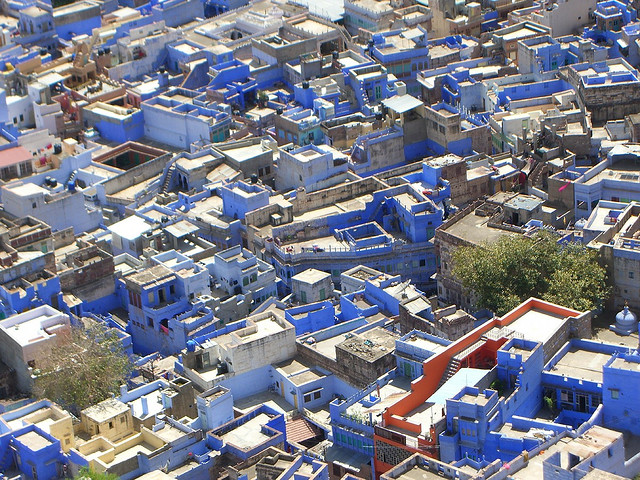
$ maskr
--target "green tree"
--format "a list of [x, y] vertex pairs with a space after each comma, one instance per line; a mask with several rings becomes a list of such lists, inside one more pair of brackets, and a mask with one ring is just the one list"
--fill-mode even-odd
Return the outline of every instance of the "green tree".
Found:
[[74, 480], [82, 480], [86, 479], [95, 480], [118, 480], [120, 477], [114, 474], [104, 473], [97, 472], [86, 467], [82, 467], [79, 471], [77, 476], [74, 477]]
[[531, 237], [517, 236], [504, 237], [494, 243], [478, 247], [470, 246], [459, 247], [453, 254], [453, 274], [465, 288], [475, 293], [478, 308], [487, 308], [499, 315], [504, 314], [532, 296], [581, 311], [591, 310], [600, 306], [609, 293], [606, 283], [606, 270], [598, 264], [598, 255], [596, 251], [577, 243], [557, 244], [557, 237], [547, 232], [541, 232]]
[[126, 382], [133, 369], [133, 364], [124, 351], [120, 340], [116, 333], [95, 322], [91, 322], [86, 328], [73, 327], [69, 334], [61, 336], [60, 340], [48, 356], [39, 363], [34, 384], [34, 393], [41, 398], [48, 398], [56, 402], [76, 415], [83, 409], [100, 402], [119, 392], [120, 385]]

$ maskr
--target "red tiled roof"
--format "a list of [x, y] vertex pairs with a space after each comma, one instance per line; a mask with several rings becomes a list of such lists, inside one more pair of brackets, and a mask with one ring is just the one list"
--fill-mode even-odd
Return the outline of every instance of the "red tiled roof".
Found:
[[293, 442], [298, 443], [316, 437], [318, 434], [317, 428], [305, 419], [303, 418], [300, 418], [293, 420], [286, 423], [286, 432], [287, 442]]
[[8, 167], [14, 165], [27, 161], [32, 159], [32, 155], [23, 147], [19, 146], [2, 150], [0, 150], [0, 168]]

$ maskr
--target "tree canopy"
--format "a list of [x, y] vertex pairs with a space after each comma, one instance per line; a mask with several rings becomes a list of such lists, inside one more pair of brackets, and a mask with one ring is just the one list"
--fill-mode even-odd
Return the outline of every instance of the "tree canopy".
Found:
[[114, 331], [106, 329], [103, 325], [93, 322], [85, 328], [73, 327], [68, 335], [62, 337], [49, 356], [39, 362], [37, 375], [34, 385], [34, 392], [38, 397], [52, 400], [77, 415], [82, 409], [100, 402], [110, 397], [112, 393], [118, 393], [120, 385], [126, 382], [133, 369], [133, 365], [123, 349], [120, 339]]
[[79, 471], [78, 475], [74, 477], [74, 480], [119, 480], [119, 476], [115, 474], [103, 473], [92, 470], [87, 467], [82, 467]]
[[606, 284], [606, 271], [598, 262], [598, 252], [578, 243], [558, 244], [555, 236], [547, 232], [540, 232], [531, 237], [517, 236], [504, 237], [495, 243], [483, 245], [479, 247], [469, 246], [460, 247], [453, 252], [453, 275], [462, 283], [463, 287], [475, 293], [478, 308], [487, 308], [499, 315], [503, 315], [531, 296], [581, 311], [592, 310], [600, 306], [609, 293], [609, 289]]

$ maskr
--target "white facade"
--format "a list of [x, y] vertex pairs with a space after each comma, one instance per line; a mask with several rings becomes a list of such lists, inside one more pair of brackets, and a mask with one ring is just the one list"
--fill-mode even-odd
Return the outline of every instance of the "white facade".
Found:
[[535, 22], [551, 28], [553, 37], [558, 37], [576, 33], [577, 30], [593, 21], [591, 17], [596, 8], [597, 0], [557, 0], [557, 3], [551, 4], [536, 11], [531, 14], [531, 19]]
[[30, 215], [47, 223], [55, 230], [62, 230], [70, 226], [74, 228], [75, 233], [80, 233], [97, 228], [102, 220], [102, 214], [98, 209], [94, 209], [85, 205], [84, 194], [79, 191], [72, 191], [64, 190], [66, 186], [58, 184], [58, 189], [54, 191], [32, 183], [24, 183], [19, 181], [6, 185], [2, 189], [2, 198], [5, 211], [19, 218]]
[[63, 336], [70, 333], [70, 324], [68, 316], [47, 305], [44, 305], [23, 313], [14, 315], [0, 322], [0, 358], [7, 365], [15, 370], [19, 391], [28, 392], [32, 389], [32, 370], [37, 368], [39, 361], [50, 353], [51, 349], [59, 340]]

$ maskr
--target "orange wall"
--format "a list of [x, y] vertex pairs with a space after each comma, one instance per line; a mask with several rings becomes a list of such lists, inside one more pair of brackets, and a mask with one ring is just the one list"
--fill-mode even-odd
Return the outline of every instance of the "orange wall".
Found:
[[[437, 389], [441, 379], [451, 359], [457, 354], [476, 342], [488, 331], [495, 327], [507, 326], [528, 311], [535, 308], [566, 317], [574, 317], [581, 316], [580, 312], [534, 298], [530, 298], [501, 318], [495, 318], [480, 326], [450, 345], [442, 352], [427, 359], [423, 365], [423, 376], [412, 383], [411, 387], [412, 391], [393, 405], [389, 406], [383, 413], [383, 424], [406, 428], [397, 417], [403, 417], [426, 401]], [[504, 341], [498, 341], [488, 340], [486, 347], [492, 352], [495, 357], [497, 351]]]

